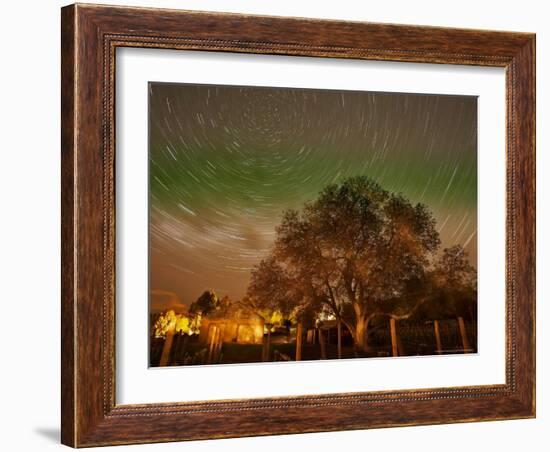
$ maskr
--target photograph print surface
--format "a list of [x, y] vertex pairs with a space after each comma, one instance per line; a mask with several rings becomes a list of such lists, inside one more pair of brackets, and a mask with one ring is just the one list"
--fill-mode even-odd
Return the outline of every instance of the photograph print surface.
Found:
[[473, 96], [159, 83], [149, 82], [149, 363], [151, 367], [477, 353], [477, 98]]

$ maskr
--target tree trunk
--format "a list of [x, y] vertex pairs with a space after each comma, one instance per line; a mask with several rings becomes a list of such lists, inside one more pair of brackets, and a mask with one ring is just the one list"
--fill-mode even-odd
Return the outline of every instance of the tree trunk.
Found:
[[302, 323], [298, 322], [296, 330], [296, 354], [295, 359], [296, 361], [300, 361], [302, 357]]
[[371, 349], [368, 343], [368, 326], [370, 318], [362, 316], [358, 316], [357, 321], [355, 326], [355, 330], [354, 339], [356, 347], [361, 351], [370, 353]]
[[396, 325], [396, 321], [394, 318], [390, 318], [390, 332], [391, 336], [392, 352], [392, 356], [399, 356], [398, 337], [397, 329]]

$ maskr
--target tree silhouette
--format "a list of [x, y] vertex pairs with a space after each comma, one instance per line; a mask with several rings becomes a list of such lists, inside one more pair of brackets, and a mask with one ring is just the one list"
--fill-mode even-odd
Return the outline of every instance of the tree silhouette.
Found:
[[194, 303], [192, 303], [189, 309], [189, 313], [196, 315], [201, 315], [205, 316], [217, 309], [220, 303], [220, 302], [215, 292], [211, 290], [208, 290], [203, 293]]
[[471, 321], [477, 321], [476, 301], [477, 297], [477, 283], [476, 272], [468, 260], [467, 253], [461, 245], [444, 249], [439, 259], [435, 262], [432, 274], [431, 297], [418, 311], [414, 316], [425, 319], [437, 319], [461, 316]]
[[[316, 306], [328, 309], [348, 327], [358, 348], [368, 350], [367, 330], [370, 321], [377, 315], [404, 317], [411, 315], [429, 297], [430, 264], [440, 242], [433, 217], [425, 205], [419, 204], [413, 205], [401, 195], [391, 193], [367, 177], [353, 177], [338, 185], [328, 185], [316, 200], [307, 204], [301, 212], [293, 210], [286, 211], [280, 224], [272, 254], [253, 271], [250, 293], [268, 298], [273, 297], [273, 302], [293, 303], [297, 306]], [[283, 281], [282, 287], [277, 287], [279, 281]]]
[[263, 312], [272, 313], [278, 310], [283, 318], [286, 320], [299, 316], [301, 311], [307, 306], [304, 291], [298, 281], [290, 274], [285, 269], [273, 256], [270, 256], [263, 260], [252, 270], [247, 295], [243, 301], [248, 306], [256, 312]]

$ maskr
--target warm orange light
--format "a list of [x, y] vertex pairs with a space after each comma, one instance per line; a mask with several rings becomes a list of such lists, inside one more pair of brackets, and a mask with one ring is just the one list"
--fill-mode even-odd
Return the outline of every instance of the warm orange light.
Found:
[[183, 314], [177, 314], [172, 310], [168, 310], [158, 318], [154, 326], [154, 336], [157, 338], [164, 338], [170, 332], [186, 334], [191, 335], [197, 333], [200, 327], [200, 315], [191, 319]]

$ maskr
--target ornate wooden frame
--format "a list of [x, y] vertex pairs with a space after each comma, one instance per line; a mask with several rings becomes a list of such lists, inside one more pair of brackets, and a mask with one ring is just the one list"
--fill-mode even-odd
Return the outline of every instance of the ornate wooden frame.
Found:
[[[62, 9], [62, 411], [62, 442], [73, 447], [322, 431], [535, 417], [535, 38], [533, 34], [304, 19], [86, 5], [75, 4]], [[115, 48], [126, 46], [290, 55], [505, 67], [506, 73], [507, 135], [506, 314], [506, 384], [500, 385], [219, 401], [116, 406], [115, 401], [114, 317], [115, 259], [114, 108]]]

